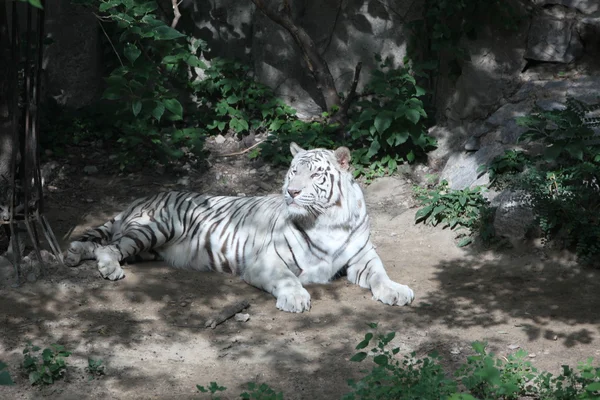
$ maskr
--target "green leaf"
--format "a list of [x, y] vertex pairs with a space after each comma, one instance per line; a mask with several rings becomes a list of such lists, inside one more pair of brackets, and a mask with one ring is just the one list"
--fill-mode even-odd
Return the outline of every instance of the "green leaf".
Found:
[[412, 150], [406, 155], [406, 157], [409, 163], [413, 162], [415, 160], [415, 156]]
[[42, 5], [40, 0], [27, 0], [28, 3], [33, 6], [39, 9], [43, 9]]
[[135, 117], [136, 116], [140, 113], [140, 112], [142, 108], [142, 102], [139, 100], [135, 100], [132, 104], [132, 111]]
[[417, 223], [421, 220], [426, 218], [431, 212], [432, 211], [434, 206], [432, 205], [430, 205], [417, 211], [416, 215], [415, 216], [415, 223]]
[[152, 112], [152, 116], [158, 121], [160, 122], [160, 120], [165, 110], [165, 106], [160, 102], [155, 102], [156, 105]]
[[380, 145], [378, 140], [376, 139], [374, 140], [373, 140], [369, 149], [366, 156], [369, 159], [375, 155], [376, 154], [377, 154], [380, 149]]
[[364, 348], [368, 346], [373, 336], [373, 334], [369, 332], [365, 335], [365, 339], [358, 344], [355, 349], [359, 350]]
[[180, 38], [186, 36], [175, 29], [174, 29], [166, 25], [162, 25], [157, 27], [153, 29], [155, 40], [172, 40]]
[[192, 55], [186, 59], [186, 62], [189, 66], [197, 68], [207, 69], [207, 65], [196, 56], [194, 55]]
[[121, 92], [120, 88], [116, 87], [108, 87], [103, 93], [102, 97], [105, 99], [110, 100], [117, 100], [121, 98]]
[[382, 366], [386, 366], [388, 363], [388, 359], [385, 355], [381, 354], [375, 356], [373, 360], [376, 364]]
[[164, 99], [163, 102], [164, 107], [168, 110], [174, 115], [175, 119], [180, 120], [182, 119], [183, 112], [183, 108], [180, 102], [176, 99]]
[[561, 152], [562, 152], [563, 148], [557, 145], [553, 145], [549, 147], [547, 147], [544, 151], [544, 158], [548, 161], [553, 161], [557, 159]]
[[367, 356], [367, 353], [365, 352], [360, 352], [356, 354], [350, 359], [350, 361], [359, 362], [363, 361]]
[[472, 243], [473, 239], [470, 237], [463, 237], [465, 238], [461, 239], [457, 245], [459, 247], [464, 247], [471, 243]]
[[393, 121], [394, 117], [393, 118], [393, 113], [390, 111], [385, 110], [381, 112], [376, 116], [374, 121], [374, 125], [378, 133], [383, 134], [391, 125]]
[[0, 386], [6, 386], [13, 385], [15, 384], [10, 375], [8, 371], [0, 371]]
[[415, 85], [415, 88], [416, 92], [415, 96], [419, 97], [422, 96], [426, 94], [426, 90], [423, 88], [419, 86]]
[[418, 110], [416, 109], [408, 108], [407, 110], [406, 108], [405, 114], [408, 120], [410, 120], [413, 124], [417, 124], [420, 119], [421, 116]]
[[600, 382], [593, 382], [586, 386], [585, 389], [586, 391], [591, 392], [600, 391]]
[[141, 50], [138, 49], [136, 45], [128, 42], [124, 49], [124, 54], [125, 56], [130, 62], [132, 65], [136, 61], [141, 54]]

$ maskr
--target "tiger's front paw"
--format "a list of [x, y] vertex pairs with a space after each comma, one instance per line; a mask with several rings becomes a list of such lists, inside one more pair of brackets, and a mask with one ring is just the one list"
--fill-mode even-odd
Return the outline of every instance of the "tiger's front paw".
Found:
[[389, 305], [397, 305], [401, 306], [410, 304], [414, 299], [414, 291], [407, 286], [397, 283], [388, 279], [375, 285], [371, 288], [373, 295], [373, 299], [377, 300]]
[[300, 313], [309, 310], [311, 305], [310, 302], [310, 295], [304, 287], [301, 286], [297, 287], [285, 288], [277, 297], [276, 307], [280, 310], [290, 312]]

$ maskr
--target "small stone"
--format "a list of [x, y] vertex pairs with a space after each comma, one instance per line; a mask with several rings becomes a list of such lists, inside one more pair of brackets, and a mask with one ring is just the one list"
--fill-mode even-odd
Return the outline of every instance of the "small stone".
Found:
[[258, 186], [265, 191], [270, 191], [271, 189], [270, 185], [267, 184], [263, 182], [257, 182]]
[[476, 151], [480, 149], [480, 139], [477, 137], [471, 136], [467, 141], [464, 146], [465, 151]]
[[536, 354], [534, 353], [532, 353], [527, 355], [529, 356], [527, 357], [534, 358], [536, 357]]
[[392, 237], [393, 237], [397, 236], [397, 233], [395, 232], [393, 232], [389, 235]]
[[117, 159], [118, 157], [118, 155], [114, 154], [111, 155], [110, 156], [109, 154], [108, 159], [112, 161], [113, 160]]
[[185, 176], [187, 177], [183, 177], [179, 179], [178, 178], [177, 184], [180, 185], [185, 186], [189, 186], [190, 182], [189, 177]]
[[512, 344], [507, 347], [511, 350], [515, 350], [520, 348], [520, 345], [516, 344]]
[[552, 339], [555, 341], [559, 340], [558, 339], [558, 335], [554, 335]]
[[98, 169], [97, 167], [92, 165], [87, 165], [89, 166], [85, 166], [83, 170], [86, 174], [90, 175], [98, 173]]
[[249, 172], [249, 174], [256, 174], [257, 172], [257, 170], [255, 169], [251, 169]]
[[240, 197], [246, 197], [246, 194], [244, 193], [237, 193], [237, 196]]
[[219, 144], [223, 144], [226, 140], [226, 138], [220, 134], [216, 136], [214, 140], [215, 140], [215, 143]]
[[180, 307], [184, 307], [188, 306], [189, 303], [185, 301], [183, 301], [179, 303]]
[[450, 349], [450, 353], [454, 355], [457, 355], [461, 353], [461, 351], [459, 347], [458, 346], [454, 346]]
[[237, 313], [236, 315], [235, 313], [234, 319], [239, 322], [245, 322], [249, 320], [250, 316], [248, 313]]
[[93, 199], [87, 198], [86, 201], [88, 203], [92, 203], [95, 201]]

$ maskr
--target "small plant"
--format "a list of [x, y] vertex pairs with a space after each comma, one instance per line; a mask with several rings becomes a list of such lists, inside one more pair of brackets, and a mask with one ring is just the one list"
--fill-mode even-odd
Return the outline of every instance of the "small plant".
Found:
[[382, 62], [380, 57], [375, 57], [380, 63], [380, 69], [373, 71], [371, 80], [361, 95], [362, 100], [358, 101], [349, 125], [350, 147], [354, 148], [353, 157], [356, 175], [371, 177], [395, 172], [398, 165], [404, 162], [413, 162], [418, 156], [436, 145], [435, 139], [428, 135], [426, 127], [427, 116], [421, 97], [425, 94], [425, 90], [418, 86], [411, 70], [407, 68], [393, 68], [390, 58]]
[[211, 397], [212, 398], [216, 400], [220, 399], [220, 397], [215, 397], [216, 393], [225, 391], [228, 388], [221, 386], [220, 386], [215, 382], [210, 382], [209, 386], [205, 387], [201, 385], [196, 385], [196, 386], [198, 390], [199, 391], [203, 393], [210, 393]]
[[23, 352], [24, 356], [24, 360], [22, 365], [25, 372], [28, 376], [29, 380], [32, 385], [43, 384], [51, 384], [55, 381], [62, 378], [66, 371], [67, 367], [65, 358], [70, 356], [71, 352], [65, 350], [64, 346], [56, 344], [52, 344], [49, 348], [44, 349], [41, 354], [41, 359], [39, 352], [41, 348], [28, 342]]
[[97, 360], [91, 359], [93, 358], [88, 358], [88, 366], [86, 367], [86, 371], [87, 371], [89, 375], [88, 380], [92, 380], [105, 374], [105, 366], [103, 365], [103, 361], [99, 359]]
[[0, 386], [5, 386], [14, 385], [14, 382], [11, 377], [8, 371], [8, 365], [1, 361], [0, 362]]
[[485, 212], [490, 204], [482, 195], [482, 190], [480, 187], [468, 188], [461, 190], [449, 190], [447, 181], [443, 180], [438, 186], [431, 189], [423, 189], [419, 187], [414, 188], [417, 199], [424, 207], [417, 211], [415, 218], [415, 223], [423, 222], [425, 224], [435, 226], [442, 224], [444, 228], [450, 227], [450, 229], [465, 228], [468, 230], [468, 235], [462, 238], [458, 244], [459, 248], [465, 246], [472, 242], [472, 234], [480, 228], [484, 217], [489, 214]]
[[474, 342], [472, 346], [476, 354], [467, 358], [467, 362], [455, 374], [460, 381], [469, 392], [477, 398], [486, 399], [518, 399], [535, 391], [534, 387], [529, 384], [536, 375], [537, 371], [532, 366], [530, 362], [525, 360], [527, 353], [521, 350], [514, 354], [507, 357], [505, 361], [495, 357], [493, 353], [487, 353], [485, 349], [487, 343]]
[[[448, 396], [456, 391], [456, 383], [446, 377], [440, 364], [438, 355], [434, 353], [423, 359], [417, 359], [414, 352], [400, 360], [395, 357], [399, 352], [398, 348], [389, 349], [388, 346], [395, 336], [394, 331], [385, 335], [377, 334], [377, 342], [370, 352], [361, 351], [352, 357], [350, 361], [361, 362], [372, 353], [375, 365], [367, 375], [358, 381], [350, 380], [349, 384], [354, 391], [343, 396], [342, 400], [367, 399], [392, 399], [396, 400], [413, 399], [440, 399]], [[363, 340], [356, 346], [356, 350], [363, 350], [370, 346], [371, 340], [375, 337], [372, 332], [368, 332]], [[378, 324], [368, 324], [372, 329], [376, 329]]]
[[494, 158], [489, 165], [482, 165], [478, 168], [478, 172], [488, 172], [490, 181], [490, 186], [500, 189], [505, 187], [514, 175], [523, 172], [527, 166], [531, 165], [531, 161], [525, 152], [518, 150], [508, 150], [504, 153]]

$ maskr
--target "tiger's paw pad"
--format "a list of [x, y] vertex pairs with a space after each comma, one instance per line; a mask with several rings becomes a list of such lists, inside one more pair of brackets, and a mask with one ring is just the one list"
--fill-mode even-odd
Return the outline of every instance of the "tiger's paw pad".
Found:
[[409, 305], [414, 299], [414, 291], [407, 286], [388, 280], [372, 288], [373, 299], [389, 305], [400, 305], [398, 306]]
[[100, 273], [103, 278], [108, 279], [114, 281], [122, 279], [125, 275], [124, 271], [121, 267], [118, 262], [112, 261], [108, 262], [104, 261], [99, 261], [98, 265], [98, 269]]
[[280, 310], [288, 312], [292, 312], [299, 313], [310, 310], [311, 305], [310, 302], [310, 295], [306, 289], [302, 287], [296, 288], [287, 289], [277, 296], [277, 300], [276, 307]]

